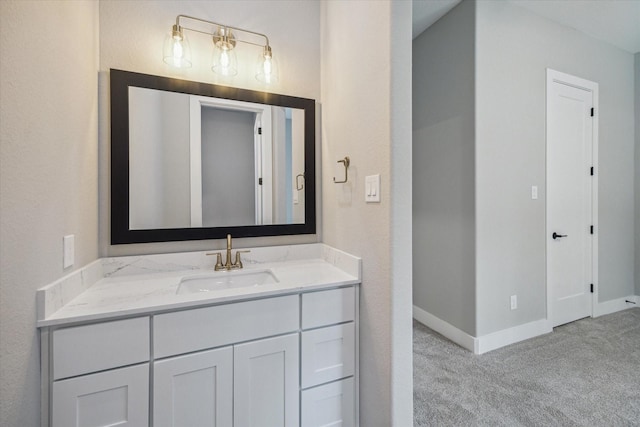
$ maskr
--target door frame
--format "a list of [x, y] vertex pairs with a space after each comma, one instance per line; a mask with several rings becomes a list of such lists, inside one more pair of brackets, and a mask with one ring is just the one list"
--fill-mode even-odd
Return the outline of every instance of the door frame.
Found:
[[598, 301], [599, 286], [598, 281], [598, 237], [599, 233], [598, 206], [598, 178], [599, 174], [598, 147], [599, 107], [599, 99], [598, 95], [599, 87], [597, 83], [568, 74], [547, 68], [546, 73], [545, 129], [545, 270], [546, 292], [546, 318], [549, 324], [552, 325], [552, 315], [551, 310], [552, 304], [548, 264], [549, 248], [549, 237], [547, 201], [549, 182], [547, 163], [549, 134], [548, 120], [549, 102], [551, 98], [551, 89], [554, 82], [563, 84], [591, 92], [593, 97], [593, 105], [594, 110], [592, 134], [592, 165], [595, 173], [591, 177], [591, 213], [594, 230], [591, 240], [591, 281], [594, 290], [591, 296], [591, 318], [595, 314]]

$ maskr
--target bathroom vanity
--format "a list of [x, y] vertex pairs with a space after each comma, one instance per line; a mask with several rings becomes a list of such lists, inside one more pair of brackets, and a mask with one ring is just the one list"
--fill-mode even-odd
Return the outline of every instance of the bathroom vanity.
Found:
[[118, 425], [141, 426], [287, 426], [358, 425], [358, 306], [361, 272], [360, 259], [321, 244], [257, 248], [245, 257], [243, 270], [214, 272], [208, 264], [213, 260], [202, 253], [156, 255], [103, 259], [38, 291], [39, 321], [41, 339], [43, 424], [55, 427]]

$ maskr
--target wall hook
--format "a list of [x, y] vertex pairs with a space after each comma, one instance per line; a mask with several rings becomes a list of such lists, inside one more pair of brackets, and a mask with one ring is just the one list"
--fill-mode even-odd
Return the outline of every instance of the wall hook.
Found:
[[333, 177], [333, 182], [337, 184], [340, 183], [346, 183], [348, 180], [348, 168], [350, 164], [350, 159], [347, 155], [344, 159], [336, 161], [338, 162], [336, 163], [343, 163], [345, 168], [345, 176], [344, 180], [340, 181], [336, 181], [336, 177]]

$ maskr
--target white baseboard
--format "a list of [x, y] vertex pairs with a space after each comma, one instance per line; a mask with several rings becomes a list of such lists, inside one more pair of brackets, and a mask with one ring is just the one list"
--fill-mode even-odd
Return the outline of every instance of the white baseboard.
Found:
[[552, 332], [551, 322], [544, 319], [517, 326], [479, 337], [474, 337], [443, 320], [414, 305], [413, 308], [413, 318], [419, 322], [439, 333], [462, 347], [477, 354], [481, 354], [515, 343], [544, 334]]
[[522, 341], [541, 335], [552, 332], [551, 322], [546, 319], [542, 319], [502, 330], [476, 338], [478, 342], [476, 354], [482, 354], [502, 347]]
[[472, 336], [443, 320], [414, 305], [413, 308], [413, 318], [433, 330], [439, 333], [455, 343], [468, 350], [477, 353], [476, 349], [477, 345], [476, 339]]
[[[595, 303], [593, 311], [593, 317], [597, 317], [605, 315], [614, 313], [629, 308], [638, 307], [639, 305], [640, 297], [633, 295], [623, 298], [619, 298], [603, 302]], [[636, 303], [635, 305], [624, 302], [627, 300], [632, 301]]]

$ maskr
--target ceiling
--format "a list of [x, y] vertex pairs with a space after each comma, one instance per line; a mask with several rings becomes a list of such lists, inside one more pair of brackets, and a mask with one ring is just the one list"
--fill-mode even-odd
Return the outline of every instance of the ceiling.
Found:
[[[534, 0], [507, 0], [517, 5], [549, 19], [582, 32], [592, 37], [609, 43], [631, 53], [640, 52], [640, 0], [550, 0], [546, 1]], [[413, 38], [418, 35], [458, 4], [461, 0], [413, 0]]]

